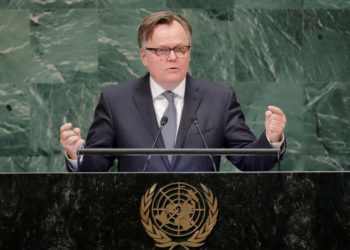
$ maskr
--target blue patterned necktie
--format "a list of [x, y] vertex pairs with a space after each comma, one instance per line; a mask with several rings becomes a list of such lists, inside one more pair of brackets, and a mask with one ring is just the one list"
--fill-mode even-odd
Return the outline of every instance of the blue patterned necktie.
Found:
[[[176, 109], [174, 101], [175, 94], [171, 91], [167, 91], [162, 93], [162, 94], [168, 101], [168, 105], [165, 111], [163, 116], [167, 116], [168, 117], [168, 121], [167, 123], [162, 130], [162, 134], [163, 140], [165, 144], [165, 147], [170, 149], [175, 147], [176, 127]], [[171, 163], [172, 161], [173, 155], [168, 155], [169, 162]]]

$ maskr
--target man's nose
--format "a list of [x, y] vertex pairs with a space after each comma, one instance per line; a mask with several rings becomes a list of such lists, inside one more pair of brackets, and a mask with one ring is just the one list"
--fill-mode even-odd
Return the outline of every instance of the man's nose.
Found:
[[168, 60], [173, 61], [177, 59], [175, 58], [177, 58], [175, 53], [174, 50], [170, 50], [169, 57], [168, 55]]

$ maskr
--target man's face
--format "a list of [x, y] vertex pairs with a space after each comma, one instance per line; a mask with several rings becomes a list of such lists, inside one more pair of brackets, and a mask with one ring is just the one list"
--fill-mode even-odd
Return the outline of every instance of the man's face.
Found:
[[[171, 90], [177, 86], [185, 77], [188, 71], [190, 59], [190, 51], [188, 51], [188, 56], [180, 58], [175, 55], [174, 51], [170, 51], [169, 56], [159, 56], [153, 51], [140, 49], [140, 53], [142, 62], [147, 68], [150, 74], [154, 80], [165, 88]], [[146, 41], [146, 48], [171, 48], [191, 45], [183, 27], [178, 22], [174, 21], [170, 24], [160, 24], [155, 27], [151, 38]]]

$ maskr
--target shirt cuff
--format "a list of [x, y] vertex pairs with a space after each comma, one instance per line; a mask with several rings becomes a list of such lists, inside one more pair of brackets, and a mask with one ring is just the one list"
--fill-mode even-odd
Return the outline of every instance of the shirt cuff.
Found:
[[[78, 160], [74, 160], [69, 158], [66, 151], [65, 152], [65, 157], [68, 162], [68, 166], [70, 169], [71, 170], [74, 172], [76, 172], [78, 169]], [[82, 157], [79, 158], [80, 162], [82, 161]]]
[[284, 144], [285, 138], [284, 134], [282, 134], [282, 140], [279, 142], [271, 142], [269, 138], [267, 136], [265, 132], [266, 137], [268, 141], [272, 147], [272, 148], [277, 149], [281, 149], [282, 145]]

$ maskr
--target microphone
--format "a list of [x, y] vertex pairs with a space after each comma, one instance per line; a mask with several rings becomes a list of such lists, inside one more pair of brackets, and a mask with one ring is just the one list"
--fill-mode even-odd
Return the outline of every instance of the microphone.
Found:
[[[152, 146], [152, 149], [154, 149], [160, 135], [163, 127], [167, 124], [168, 120], [168, 117], [167, 116], [163, 116], [160, 121], [160, 126], [157, 133], [155, 140]], [[149, 154], [146, 160], [144, 166], [143, 171], [144, 173], [148, 165], [148, 163], [151, 157], [151, 155]]]
[[[208, 148], [207, 144], [199, 127], [199, 122], [197, 118], [195, 117], [194, 117], [191, 119], [193, 124], [195, 125], [200, 136], [206, 148], [207, 150]], [[214, 172], [217, 172], [217, 168], [216, 167], [215, 162], [212, 155], [209, 155], [209, 157], [211, 161], [213, 168]]]

